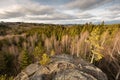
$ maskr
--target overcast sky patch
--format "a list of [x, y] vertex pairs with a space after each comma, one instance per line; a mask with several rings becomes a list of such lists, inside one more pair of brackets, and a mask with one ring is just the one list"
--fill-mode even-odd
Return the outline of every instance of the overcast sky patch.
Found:
[[120, 22], [120, 0], [1, 0], [0, 5], [0, 21], [5, 21], [12, 22], [16, 21], [30, 22], [39, 22], [48, 23], [69, 24], [73, 23], [73, 24], [77, 23], [78, 24], [89, 22], [99, 22], [103, 20], [106, 22], [110, 21], [117, 22], [115, 21]]

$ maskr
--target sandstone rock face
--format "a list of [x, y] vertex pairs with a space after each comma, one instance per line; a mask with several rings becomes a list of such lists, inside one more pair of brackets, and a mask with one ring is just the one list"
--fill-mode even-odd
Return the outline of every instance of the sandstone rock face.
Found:
[[16, 76], [14, 80], [108, 80], [105, 74], [99, 69], [91, 64], [90, 64], [83, 60], [79, 58], [75, 58], [71, 56], [63, 54], [62, 55], [58, 55], [53, 57], [51, 57], [51, 61], [45, 66], [40, 65], [36, 63], [30, 65], [20, 73]]

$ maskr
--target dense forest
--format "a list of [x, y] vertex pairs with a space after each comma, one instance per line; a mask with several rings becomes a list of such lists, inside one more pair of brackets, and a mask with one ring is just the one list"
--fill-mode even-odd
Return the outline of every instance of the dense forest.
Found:
[[20, 71], [30, 64], [36, 62], [40, 63], [41, 65], [45, 65], [46, 63], [50, 61], [49, 57], [59, 54], [68, 54], [73, 56], [80, 57], [89, 62], [100, 68], [103, 72], [107, 74], [109, 80], [117, 80], [120, 76], [120, 24], [104, 24], [104, 21], [100, 24], [95, 24], [89, 23], [78, 25], [63, 25], [47, 24], [27, 23], [18, 22], [14, 23], [6, 23], [2, 22], [1, 24], [0, 22], [0, 80], [13, 80], [13, 77], [17, 75]]

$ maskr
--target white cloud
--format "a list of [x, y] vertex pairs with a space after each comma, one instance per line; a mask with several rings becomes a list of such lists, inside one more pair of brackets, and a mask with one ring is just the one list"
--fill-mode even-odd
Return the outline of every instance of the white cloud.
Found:
[[[105, 21], [120, 20], [120, 3], [114, 3], [114, 5], [112, 5], [113, 3], [110, 5], [106, 5], [110, 2], [113, 2], [113, 0], [70, 0], [66, 0], [65, 4], [63, 0], [59, 2], [64, 4], [62, 6], [57, 3], [58, 5], [57, 7], [53, 5], [53, 6], [49, 4], [49, 1], [51, 0], [47, 0], [48, 1], [46, 5], [41, 2], [42, 1], [46, 2], [45, 1], [45, 0], [40, 0], [36, 2], [35, 0], [1, 0], [0, 5], [0, 20], [9, 21], [20, 21], [37, 22], [54, 23], [78, 23], [95, 22], [99, 22], [104, 20]], [[101, 9], [100, 6], [103, 6]], [[104, 7], [103, 5], [105, 5], [105, 9]], [[51, 1], [55, 2], [53, 0]], [[120, 1], [118, 0], [117, 0], [118, 2]]]
[[0, 18], [5, 19], [19, 17], [25, 17], [27, 15], [41, 15], [48, 14], [52, 14], [54, 10], [53, 8], [49, 6], [39, 5], [40, 4], [29, 2], [31, 3], [29, 3], [25, 5], [16, 4], [10, 7], [7, 7], [3, 9], [0, 9]]
[[16, 2], [20, 4], [13, 5], [15, 6], [13, 6], [5, 8], [7, 9], [0, 10], [0, 18], [2, 19], [6, 19], [15, 18], [24, 17], [24, 19], [31, 20], [29, 19], [38, 20], [54, 20], [52, 19], [56, 20], [59, 19], [57, 20], [62, 19], [71, 19], [75, 18], [74, 16], [65, 14], [58, 11], [54, 8], [52, 6], [44, 5], [34, 2], [30, 2], [29, 0], [28, 4], [26, 1], [23, 3], [27, 3], [27, 4], [22, 4], [23, 2], [21, 3], [22, 2]]
[[39, 15], [29, 15], [26, 17], [25, 18], [25, 19], [30, 20], [65, 20], [72, 19], [76, 19], [77, 17], [71, 15], [65, 14], [58, 12], [54, 12], [53, 14]]

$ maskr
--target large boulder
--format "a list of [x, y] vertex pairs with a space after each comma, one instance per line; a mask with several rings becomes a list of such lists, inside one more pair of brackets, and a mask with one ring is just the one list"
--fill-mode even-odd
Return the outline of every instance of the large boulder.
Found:
[[69, 55], [61, 54], [63, 55], [57, 55], [53, 57], [51, 57], [51, 61], [45, 66], [40, 65], [37, 63], [32, 64], [30, 65], [26, 68], [20, 73], [16, 76], [14, 80], [108, 80], [105, 74], [98, 68], [91, 64], [90, 64], [87, 62], [81, 59], [82, 58], [73, 57]]

